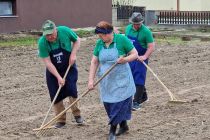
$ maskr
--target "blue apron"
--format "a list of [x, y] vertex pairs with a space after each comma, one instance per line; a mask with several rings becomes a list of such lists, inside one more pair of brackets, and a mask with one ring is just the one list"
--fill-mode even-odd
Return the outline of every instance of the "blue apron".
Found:
[[[132, 74], [128, 63], [124, 63], [126, 64], [118, 64], [100, 83], [99, 87], [100, 93], [101, 98], [103, 102], [114, 103], [122, 101], [134, 95], [136, 91], [135, 85], [134, 83]], [[119, 54], [118, 56], [118, 51], [116, 47], [116, 43], [114, 43], [114, 47], [113, 48], [105, 49], [103, 46], [102, 49], [99, 53], [99, 60], [100, 64], [98, 72], [98, 77], [100, 77], [117, 61]]]
[[[103, 101], [107, 114], [109, 118], [109, 124], [115, 125], [120, 123], [125, 120], [130, 120], [131, 118], [132, 97], [135, 94], [136, 90], [132, 74], [128, 63], [124, 63], [126, 64], [118, 64], [100, 83], [99, 87], [101, 99]], [[114, 43], [114, 47], [109, 49], [105, 49], [103, 46], [99, 54], [99, 60], [100, 64], [98, 72], [98, 76], [100, 77], [117, 61], [119, 54], [118, 56], [118, 51], [116, 47], [116, 43]]]
[[109, 119], [109, 124], [114, 125], [120, 124], [122, 121], [129, 120], [131, 119], [132, 107], [132, 97], [130, 97], [125, 100], [120, 102], [114, 103], [108, 103], [104, 102], [104, 106], [108, 115]]
[[[63, 43], [62, 45], [60, 41], [59, 39], [59, 47], [56, 49], [52, 50], [52, 47], [49, 41], [48, 43], [49, 45], [51, 50], [49, 54], [50, 54], [50, 58], [52, 63], [56, 68], [61, 77], [64, 77], [64, 75], [68, 67], [69, 63], [69, 58], [71, 53], [62, 48]], [[55, 104], [59, 102], [68, 96], [73, 96], [71, 97], [77, 98], [77, 88], [76, 84], [78, 77], [78, 72], [76, 66], [76, 64], [73, 64], [70, 69], [66, 77], [65, 84], [61, 89], [59, 94], [55, 102]], [[47, 68], [46, 70], [46, 76], [47, 84], [51, 99], [52, 102], [54, 98], [59, 87], [57, 79]]]
[[[131, 69], [135, 84], [138, 85], [145, 85], [146, 77], [146, 73], [147, 69], [146, 68], [143, 64], [144, 63], [142, 63], [137, 60], [133, 60], [135, 61], [129, 62], [129, 64]], [[128, 34], [128, 36], [127, 36], [131, 41], [135, 47], [137, 51], [139, 56], [144, 55], [146, 52], [148, 50], [142, 47], [138, 40], [139, 34], [139, 33], [138, 31], [137, 37], [133, 37]], [[147, 64], [148, 64], [148, 60], [147, 58], [144, 62]]]

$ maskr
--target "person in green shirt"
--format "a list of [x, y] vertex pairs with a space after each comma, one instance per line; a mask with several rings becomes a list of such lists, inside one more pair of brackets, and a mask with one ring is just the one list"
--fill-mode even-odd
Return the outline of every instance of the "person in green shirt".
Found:
[[[68, 27], [64, 26], [60, 26], [56, 27], [55, 23], [50, 20], [46, 20], [43, 24], [42, 28], [43, 34], [40, 38], [38, 42], [38, 46], [39, 56], [43, 61], [46, 67], [46, 80], [51, 100], [52, 102], [60, 85], [62, 87], [54, 103], [54, 108], [56, 116], [65, 109], [63, 103], [63, 99], [69, 97], [70, 104], [77, 99], [77, 94], [77, 85], [76, 85], [78, 77], [78, 73], [75, 61], [76, 61], [76, 56], [78, 49], [80, 45], [80, 38]], [[76, 103], [71, 109], [77, 123], [81, 124], [83, 121], [80, 110]], [[60, 128], [66, 124], [66, 114], [63, 114], [57, 121], [55, 125], [56, 128]], [[63, 79], [65, 73], [69, 65], [71, 66], [69, 71], [65, 79]]]
[[138, 59], [129, 63], [131, 68], [136, 87], [136, 92], [134, 96], [133, 103], [133, 109], [134, 111], [140, 109], [140, 105], [145, 101], [147, 100], [147, 95], [145, 86], [146, 74], [147, 69], [146, 68], [142, 62], [143, 61], [147, 64], [148, 64], [148, 60], [153, 51], [155, 46], [153, 37], [152, 33], [143, 23], [144, 19], [140, 12], [134, 12], [130, 18], [129, 20], [131, 24], [128, 25], [125, 30], [125, 34], [130, 40], [133, 44], [138, 52]]
[[[100, 81], [99, 89], [100, 91], [100, 96], [103, 103], [106, 111], [109, 118], [110, 129], [109, 134], [109, 140], [116, 140], [116, 135], [120, 135], [128, 131], [127, 120], [131, 120], [132, 98], [136, 91], [134, 82], [133, 78], [128, 62], [132, 61], [137, 59], [137, 52], [133, 45], [126, 36], [120, 35], [122, 34], [117, 34], [113, 33], [113, 26], [109, 23], [105, 21], [102, 21], [97, 24], [95, 32], [99, 37], [96, 43], [96, 47], [94, 49], [90, 67], [88, 85], [89, 89], [94, 89], [94, 76], [95, 78], [97, 67], [98, 69], [97, 76], [100, 77], [112, 66], [116, 63], [118, 63], [109, 74]], [[115, 135], [118, 123], [120, 126], [119, 131]]]

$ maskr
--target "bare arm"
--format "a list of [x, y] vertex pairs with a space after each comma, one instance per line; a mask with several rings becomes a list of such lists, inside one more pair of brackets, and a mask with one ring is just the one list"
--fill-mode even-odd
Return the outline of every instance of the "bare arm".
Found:
[[125, 57], [121, 57], [116, 61], [119, 63], [123, 63], [130, 62], [136, 59], [137, 59], [138, 55], [138, 53], [136, 49], [134, 48], [127, 54], [129, 55]]
[[152, 53], [155, 49], [155, 43], [154, 42], [152, 43], [148, 43], [148, 47], [146, 53], [142, 56], [138, 56], [138, 60], [141, 61], [143, 61], [149, 58]]
[[71, 65], [75, 63], [76, 59], [76, 55], [78, 50], [80, 46], [80, 38], [78, 37], [76, 42], [73, 42], [72, 51], [70, 56], [69, 63]]
[[55, 67], [52, 63], [50, 59], [50, 57], [46, 57], [48, 58], [44, 58], [42, 59], [45, 65], [50, 72], [57, 78], [58, 82], [58, 84], [63, 86], [65, 84], [65, 80], [62, 79], [62, 78]]
[[96, 74], [96, 71], [99, 65], [99, 62], [97, 57], [95, 56], [93, 56], [91, 62], [90, 69], [89, 73], [88, 86], [89, 89], [93, 89], [94, 87], [93, 88], [94, 84], [94, 78]]

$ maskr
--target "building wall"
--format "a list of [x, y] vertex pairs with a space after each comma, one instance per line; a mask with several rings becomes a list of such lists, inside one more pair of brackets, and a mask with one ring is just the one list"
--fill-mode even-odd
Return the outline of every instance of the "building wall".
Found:
[[176, 10], [176, 0], [136, 0], [133, 4], [136, 6], [141, 6], [139, 7], [143, 6], [146, 7], [146, 10]]
[[202, 0], [201, 6], [203, 11], [210, 11], [210, 1], [208, 0]]
[[104, 20], [111, 22], [112, 20], [112, 1], [110, 0], [55, 0], [16, 0], [17, 6], [17, 17], [0, 17], [0, 33], [8, 32], [12, 32], [25, 30], [40, 29], [43, 22], [47, 19], [53, 20], [57, 25], [66, 25], [72, 28], [80, 27], [84, 27], [95, 26], [99, 21]]
[[[203, 1], [204, 1], [206, 0], [180, 0], [180, 11], [203, 11], [204, 10], [205, 12], [204, 8], [203, 10], [201, 5]], [[210, 5], [210, 3], [206, 1], [208, 3], [205, 4], [209, 3]]]
[[[177, 10], [177, 0], [135, 0], [133, 3], [133, 5], [138, 6], [145, 6], [146, 8], [146, 10]], [[178, 0], [180, 1], [179, 8], [180, 11], [209, 11], [210, 7], [210, 0]]]

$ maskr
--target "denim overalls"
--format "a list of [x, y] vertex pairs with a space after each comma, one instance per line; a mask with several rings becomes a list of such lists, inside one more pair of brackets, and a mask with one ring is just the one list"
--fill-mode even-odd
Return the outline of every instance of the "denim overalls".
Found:
[[[130, 65], [131, 70], [133, 75], [134, 80], [136, 85], [145, 85], [146, 76], [146, 72], [147, 70], [145, 66], [144, 67], [143, 63], [142, 63], [137, 60], [135, 60], [129, 63]], [[133, 37], [128, 34], [128, 36], [127, 36], [131, 41], [135, 47], [137, 51], [139, 56], [144, 55], [146, 53], [147, 49], [143, 48], [139, 42], [138, 40], [139, 34], [139, 33], [138, 31], [137, 37]], [[148, 64], [148, 60], [147, 58], [144, 62], [147, 64]]]

